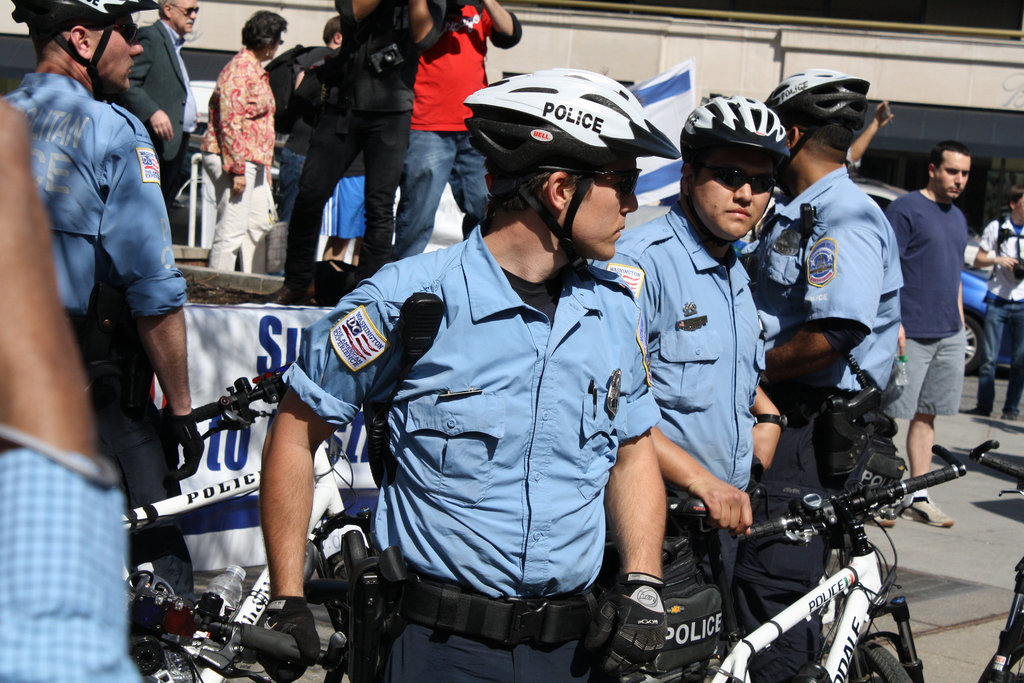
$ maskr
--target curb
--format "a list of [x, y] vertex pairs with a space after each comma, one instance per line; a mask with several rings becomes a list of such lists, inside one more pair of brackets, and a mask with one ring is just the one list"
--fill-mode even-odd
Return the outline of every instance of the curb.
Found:
[[283, 286], [284, 277], [258, 274], [221, 271], [200, 266], [178, 265], [178, 269], [182, 272], [188, 282], [194, 282], [208, 286], [239, 290], [256, 294], [269, 294]]

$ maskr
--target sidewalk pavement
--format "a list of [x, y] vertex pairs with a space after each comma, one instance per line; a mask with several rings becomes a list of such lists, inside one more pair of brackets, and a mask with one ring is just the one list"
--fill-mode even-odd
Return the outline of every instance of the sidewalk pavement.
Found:
[[[956, 521], [952, 528], [938, 528], [900, 518], [889, 533], [898, 555], [899, 582], [908, 601], [916, 644], [927, 683], [960, 683], [976, 680], [996, 649], [998, 634], [1005, 624], [1013, 593], [1014, 569], [1024, 551], [1024, 497], [1015, 494], [999, 497], [999, 491], [1015, 486], [1009, 478], [966, 460], [969, 449], [991, 438], [1000, 442], [997, 453], [1024, 458], [1024, 423], [962, 415], [936, 417], [936, 441], [966, 463], [968, 475], [931, 490], [931, 498]], [[969, 377], [965, 382], [960, 409], [968, 410], [975, 406], [977, 378]], [[892, 551], [882, 529], [870, 528], [869, 536], [891, 561]], [[907, 421], [900, 421], [896, 443], [904, 459]], [[1001, 408], [1006, 380], [997, 378], [996, 406]], [[889, 630], [884, 621], [879, 627]]]

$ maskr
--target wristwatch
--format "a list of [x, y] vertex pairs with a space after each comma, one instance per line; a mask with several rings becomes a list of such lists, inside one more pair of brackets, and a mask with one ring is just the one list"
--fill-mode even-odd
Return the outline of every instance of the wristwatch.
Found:
[[776, 424], [783, 430], [787, 427], [787, 419], [785, 415], [766, 413], [754, 415], [755, 424], [767, 423]]

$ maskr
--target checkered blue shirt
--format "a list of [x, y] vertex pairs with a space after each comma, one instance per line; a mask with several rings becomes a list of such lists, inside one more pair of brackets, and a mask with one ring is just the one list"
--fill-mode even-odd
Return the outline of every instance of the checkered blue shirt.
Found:
[[30, 449], [20, 448], [0, 452], [0, 682], [139, 682], [139, 675], [127, 654], [127, 595], [123, 576], [127, 537], [120, 521], [125, 501], [119, 489], [104, 490]]

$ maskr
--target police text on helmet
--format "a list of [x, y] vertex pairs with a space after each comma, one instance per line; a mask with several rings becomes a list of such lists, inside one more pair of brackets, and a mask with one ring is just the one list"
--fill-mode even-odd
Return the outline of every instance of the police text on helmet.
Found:
[[601, 129], [604, 123], [604, 119], [587, 112], [577, 110], [572, 107], [561, 104], [557, 104], [550, 102], [545, 102], [542, 113], [545, 117], [553, 113], [555, 119], [587, 128], [592, 130], [596, 133], [601, 133]]

